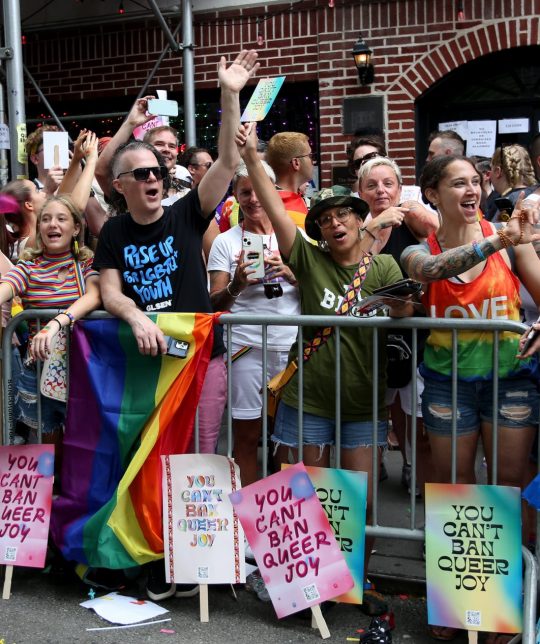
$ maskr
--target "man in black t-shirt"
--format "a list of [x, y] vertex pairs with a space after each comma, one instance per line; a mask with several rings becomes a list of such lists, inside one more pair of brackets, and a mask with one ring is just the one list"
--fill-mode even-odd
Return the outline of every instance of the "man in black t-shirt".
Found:
[[[202, 239], [217, 206], [223, 198], [240, 160], [235, 142], [235, 135], [240, 124], [239, 92], [258, 68], [256, 51], [242, 51], [230, 66], [221, 58], [218, 73], [221, 90], [222, 118], [218, 144], [218, 158], [205, 175], [198, 186], [171, 206], [162, 206], [163, 180], [167, 175], [167, 169], [160, 165], [160, 156], [153, 147], [143, 142], [131, 142], [117, 149], [111, 162], [112, 186], [125, 201], [125, 213], [107, 221], [101, 232], [94, 260], [94, 267], [100, 271], [100, 286], [104, 305], [109, 313], [127, 322], [132, 329], [140, 352], [147, 355], [165, 354], [167, 347], [161, 330], [144, 312], [212, 312], [207, 286], [207, 275], [202, 259]], [[214, 453], [226, 398], [226, 369], [223, 359], [224, 348], [220, 326], [214, 335], [214, 346], [199, 403], [200, 452]], [[155, 584], [150, 579], [147, 591], [152, 600], [164, 599], [175, 593], [174, 585]]]

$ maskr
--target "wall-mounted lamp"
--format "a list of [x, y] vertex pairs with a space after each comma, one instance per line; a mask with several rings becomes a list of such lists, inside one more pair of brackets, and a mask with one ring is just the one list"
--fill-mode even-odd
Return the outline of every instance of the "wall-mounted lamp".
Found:
[[353, 47], [352, 52], [358, 72], [359, 78], [362, 84], [363, 85], [367, 85], [372, 83], [374, 79], [374, 68], [371, 60], [372, 52], [366, 44], [361, 35]]

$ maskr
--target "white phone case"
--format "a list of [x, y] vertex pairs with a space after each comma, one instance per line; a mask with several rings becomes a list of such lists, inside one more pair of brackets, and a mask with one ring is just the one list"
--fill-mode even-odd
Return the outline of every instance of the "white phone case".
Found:
[[248, 233], [244, 232], [242, 240], [242, 247], [244, 251], [244, 261], [253, 261], [248, 270], [255, 271], [249, 275], [249, 279], [260, 279], [264, 278], [265, 271], [264, 264], [264, 258], [263, 237], [260, 235]]

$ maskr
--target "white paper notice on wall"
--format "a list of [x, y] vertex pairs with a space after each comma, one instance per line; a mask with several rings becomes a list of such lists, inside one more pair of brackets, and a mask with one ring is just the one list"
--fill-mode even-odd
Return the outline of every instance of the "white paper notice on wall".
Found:
[[490, 157], [494, 154], [496, 138], [497, 121], [493, 120], [487, 120], [483, 121], [468, 121], [468, 134], [466, 155], [470, 156], [474, 155], [479, 156]]
[[450, 130], [455, 132], [461, 136], [466, 141], [468, 137], [468, 121], [453, 121], [451, 122], [447, 122], [439, 123], [438, 126], [439, 131], [443, 131]]
[[529, 118], [514, 118], [510, 119], [500, 119], [498, 122], [498, 130], [499, 134], [516, 133], [528, 133], [530, 128], [529, 122]]
[[9, 129], [8, 124], [0, 123], [0, 150], [6, 150], [10, 149], [10, 142]]

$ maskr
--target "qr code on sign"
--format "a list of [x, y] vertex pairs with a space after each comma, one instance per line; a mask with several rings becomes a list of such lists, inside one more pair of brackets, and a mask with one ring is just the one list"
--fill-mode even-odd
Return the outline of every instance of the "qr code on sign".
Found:
[[302, 589], [305, 597], [306, 601], [312, 601], [316, 600], [320, 598], [320, 595], [317, 588], [315, 584], [310, 584], [312, 585], [307, 586]]
[[199, 566], [197, 570], [197, 578], [200, 579], [208, 579], [209, 575], [209, 570], [207, 566]]
[[481, 611], [477, 610], [466, 610], [465, 622], [467, 626], [481, 626]]
[[7, 546], [5, 550], [5, 561], [16, 561], [17, 553], [17, 548], [12, 546]]

